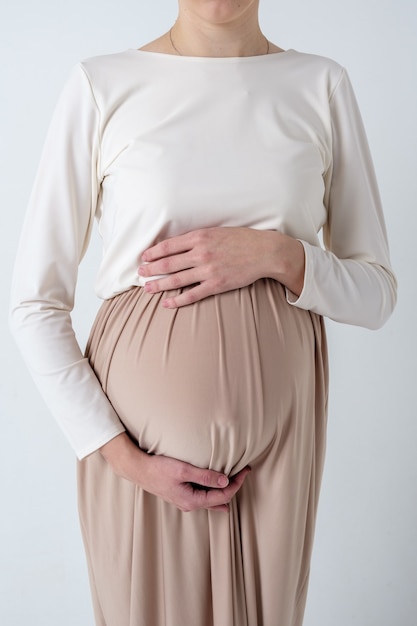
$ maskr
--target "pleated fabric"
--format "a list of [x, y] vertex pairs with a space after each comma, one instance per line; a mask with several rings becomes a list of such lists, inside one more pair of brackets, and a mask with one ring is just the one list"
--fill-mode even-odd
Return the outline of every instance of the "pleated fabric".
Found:
[[247, 287], [214, 296], [175, 311], [161, 306], [163, 298], [175, 292], [153, 295], [135, 287], [103, 303], [92, 329], [86, 352], [99, 380], [133, 440], [149, 453], [169, 456], [233, 475], [248, 464], [253, 468], [230, 505], [229, 513], [202, 510], [185, 513], [113, 473], [98, 451], [78, 463], [79, 510], [97, 626], [301, 626], [305, 605], [315, 522], [325, 450], [328, 378], [326, 341], [322, 317], [287, 304], [284, 288], [274, 280], [262, 279]]

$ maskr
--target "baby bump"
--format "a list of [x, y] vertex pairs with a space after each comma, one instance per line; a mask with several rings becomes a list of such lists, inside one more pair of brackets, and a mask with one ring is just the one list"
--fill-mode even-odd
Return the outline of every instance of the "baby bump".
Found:
[[263, 454], [277, 437], [283, 436], [290, 420], [298, 413], [305, 415], [314, 404], [314, 376], [317, 333], [321, 331], [317, 316], [288, 305], [282, 285], [272, 280], [263, 279], [247, 287], [211, 297], [189, 306], [174, 310], [164, 308], [161, 304], [166, 294], [150, 295], [136, 287], [104, 303], [98, 314], [87, 348], [88, 355], [106, 393], [130, 434], [144, 450], [177, 458], [202, 467], [209, 467], [229, 473], [237, 471]]

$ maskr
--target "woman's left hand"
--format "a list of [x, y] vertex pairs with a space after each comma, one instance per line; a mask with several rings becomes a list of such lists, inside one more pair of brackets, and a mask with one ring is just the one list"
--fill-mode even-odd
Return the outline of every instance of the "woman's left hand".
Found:
[[176, 308], [196, 302], [206, 297], [246, 286], [263, 277], [270, 277], [280, 281], [298, 295], [302, 290], [304, 271], [304, 253], [302, 243], [277, 231], [264, 231], [242, 227], [215, 227], [197, 230], [165, 240], [146, 250], [141, 257], [144, 264], [139, 267], [139, 275], [148, 278], [162, 273], [167, 276], [146, 282], [144, 289], [150, 293], [154, 293], [187, 287], [191, 288], [176, 296], [165, 299], [163, 305], [169, 308]]

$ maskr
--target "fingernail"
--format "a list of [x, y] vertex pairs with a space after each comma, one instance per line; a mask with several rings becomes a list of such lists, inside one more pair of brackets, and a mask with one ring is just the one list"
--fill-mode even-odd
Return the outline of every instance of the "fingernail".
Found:
[[223, 475], [219, 477], [217, 483], [218, 481], [218, 486], [223, 488], [227, 486], [229, 483], [229, 479], [224, 475]]

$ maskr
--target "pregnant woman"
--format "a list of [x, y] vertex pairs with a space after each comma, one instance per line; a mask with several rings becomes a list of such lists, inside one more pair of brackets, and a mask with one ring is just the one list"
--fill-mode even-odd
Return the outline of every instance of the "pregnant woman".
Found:
[[[12, 327], [36, 382], [78, 456], [79, 507], [97, 626], [300, 626], [303, 619], [318, 498], [324, 458], [327, 399], [327, 357], [323, 317], [376, 329], [388, 318], [395, 304], [396, 283], [391, 269], [382, 211], [367, 143], [353, 92], [345, 70], [330, 59], [279, 48], [267, 40], [258, 26], [258, 0], [179, 0], [178, 19], [169, 32], [140, 49], [89, 59], [74, 68], [60, 98], [48, 134], [23, 231], [13, 281]], [[94, 218], [98, 221], [104, 249], [95, 287], [102, 302], [83, 357], [70, 324], [78, 265], [87, 247]]]

